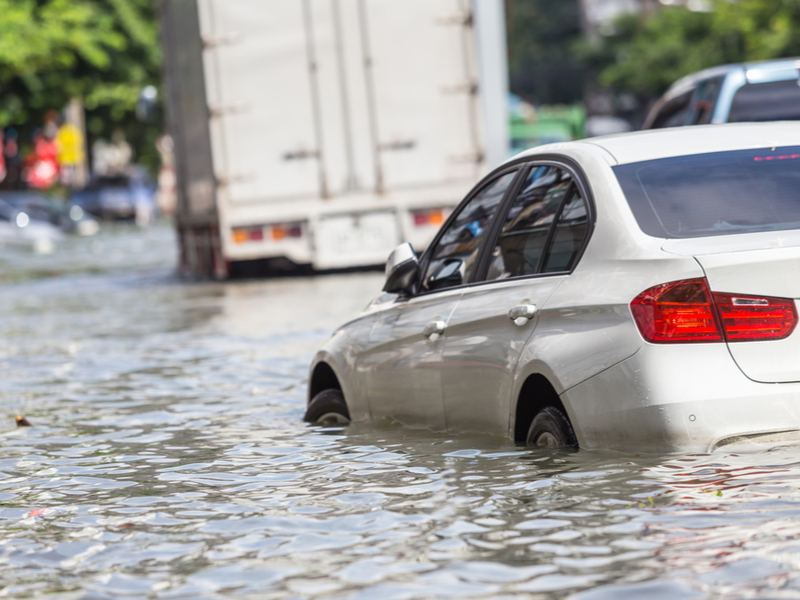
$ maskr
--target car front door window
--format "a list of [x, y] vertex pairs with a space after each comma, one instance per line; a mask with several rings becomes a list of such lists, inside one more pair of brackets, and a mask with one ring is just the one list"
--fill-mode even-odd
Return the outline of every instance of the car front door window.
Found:
[[432, 291], [457, 286], [470, 281], [479, 258], [481, 245], [493, 217], [501, 203], [505, 194], [515, 177], [517, 171], [512, 171], [498, 177], [483, 187], [456, 215], [431, 251], [430, 258], [422, 282], [425, 291]]

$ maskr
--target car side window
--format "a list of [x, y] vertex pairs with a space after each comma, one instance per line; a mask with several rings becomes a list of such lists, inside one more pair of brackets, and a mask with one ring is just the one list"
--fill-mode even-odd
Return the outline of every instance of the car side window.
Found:
[[517, 171], [513, 171], [496, 178], [484, 186], [456, 215], [430, 252], [430, 259], [422, 280], [423, 288], [428, 291], [438, 290], [456, 286], [468, 282], [477, 264], [483, 240], [494, 215], [501, 203], [505, 194], [515, 177]]
[[486, 279], [492, 280], [536, 274], [540, 271], [551, 229], [566, 195], [572, 187], [572, 178], [565, 170], [552, 166], [534, 166], [528, 174], [525, 183], [512, 204], [506, 216], [496, 244], [492, 253]]
[[689, 91], [668, 101], [661, 109], [655, 118], [651, 127], [654, 129], [681, 126], [685, 124], [686, 116], [693, 93], [693, 91]]
[[583, 245], [588, 231], [588, 212], [586, 203], [577, 186], [573, 186], [568, 199], [562, 210], [557, 222], [550, 242], [542, 271], [546, 273], [565, 272], [572, 269]]
[[795, 78], [790, 80], [746, 85], [737, 91], [733, 99], [728, 118], [728, 122], [752, 122], [782, 120], [800, 120], [800, 89]]
[[716, 77], [702, 82], [698, 85], [691, 103], [691, 107], [689, 115], [689, 122], [694, 125], [705, 124], [710, 124], [714, 110], [724, 79], [721, 77]]

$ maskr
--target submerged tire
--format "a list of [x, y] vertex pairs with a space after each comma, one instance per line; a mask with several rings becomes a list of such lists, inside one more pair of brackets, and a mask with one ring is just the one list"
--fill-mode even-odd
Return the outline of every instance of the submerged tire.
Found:
[[350, 416], [342, 391], [335, 389], [328, 389], [320, 392], [311, 400], [304, 416], [304, 421], [314, 424], [323, 425], [346, 425], [350, 423]]
[[559, 409], [551, 405], [541, 410], [534, 418], [529, 429], [526, 440], [528, 446], [552, 448], [565, 447], [577, 447], [578, 443], [571, 424], [566, 415]]

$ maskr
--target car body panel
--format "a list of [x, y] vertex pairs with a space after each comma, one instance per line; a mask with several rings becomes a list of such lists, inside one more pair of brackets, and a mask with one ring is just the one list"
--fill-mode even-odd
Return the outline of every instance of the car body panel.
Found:
[[677, 239], [668, 239], [663, 242], [662, 249], [666, 252], [683, 256], [701, 257], [707, 255], [724, 254], [735, 254], [752, 250], [800, 247], [800, 230], [756, 232], [743, 234], [731, 234], [708, 237]]
[[[760, 249], [731, 253], [705, 255], [697, 258], [703, 268], [712, 291], [727, 293], [800, 299], [800, 247], [791, 247]], [[748, 377], [756, 381], [769, 383], [800, 382], [800, 335], [790, 335], [787, 339], [767, 341], [729, 342], [730, 352], [737, 364]]]
[[732, 439], [800, 429], [800, 384], [768, 385], [751, 381], [734, 364], [724, 344], [644, 345], [635, 355], [576, 386], [561, 396], [582, 447], [621, 450], [707, 452]]
[[377, 322], [376, 315], [372, 313], [356, 319], [339, 328], [314, 357], [310, 372], [312, 377], [317, 366], [321, 363], [327, 364], [333, 371], [342, 388], [342, 392], [346, 398], [351, 420], [355, 422], [370, 420], [371, 416], [366, 392], [362, 383], [363, 379], [355, 374], [361, 356], [369, 350], [369, 342], [371, 332]]
[[534, 278], [523, 278], [473, 286], [465, 290], [450, 320], [446, 331], [442, 369], [443, 398], [448, 428], [455, 431], [477, 431], [502, 435], [506, 434], [512, 394], [513, 377], [519, 358], [536, 327], [538, 313], [530, 320], [520, 319], [519, 324], [509, 318], [508, 311], [516, 306], [533, 305], [540, 309], [564, 279], [564, 276], [546, 276]]
[[445, 336], [435, 334], [428, 338], [424, 333], [425, 327], [436, 321], [442, 321], [446, 327], [462, 293], [460, 287], [405, 300], [399, 299], [373, 316], [376, 321], [369, 340], [369, 348], [358, 357], [357, 370], [363, 383], [361, 391], [369, 405], [372, 418], [390, 417], [407, 425], [420, 425], [439, 431], [447, 429], [442, 398], [441, 362]]
[[[785, 247], [742, 251], [733, 253], [710, 254], [696, 257], [705, 273], [712, 291], [727, 293], [770, 296], [784, 298], [800, 298], [800, 247]], [[774, 232], [778, 236], [782, 232]]]
[[543, 307], [536, 333], [522, 357], [521, 364], [530, 359], [547, 362], [558, 375], [556, 391], [562, 392], [635, 353], [645, 343], [631, 317], [630, 300], [646, 289], [664, 282], [701, 277], [703, 272], [693, 259], [654, 258], [621, 262], [612, 271], [606, 266], [588, 261], [586, 265], [564, 281]]
[[[663, 247], [665, 251], [687, 256], [694, 256], [703, 269], [712, 291], [788, 298], [800, 300], [800, 231], [796, 230], [781, 231], [665, 241]], [[745, 375], [755, 381], [767, 383], [780, 383], [800, 381], [800, 367], [796, 358], [800, 353], [800, 336], [796, 333], [786, 339], [773, 341], [735, 342], [729, 344], [730, 353]]]

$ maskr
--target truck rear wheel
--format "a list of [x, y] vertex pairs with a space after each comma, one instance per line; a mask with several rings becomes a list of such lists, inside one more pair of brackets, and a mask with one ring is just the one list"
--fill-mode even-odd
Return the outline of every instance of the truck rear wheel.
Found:
[[350, 416], [342, 391], [335, 389], [328, 389], [320, 392], [311, 400], [304, 416], [304, 421], [314, 424], [321, 425], [346, 425], [350, 423]]

